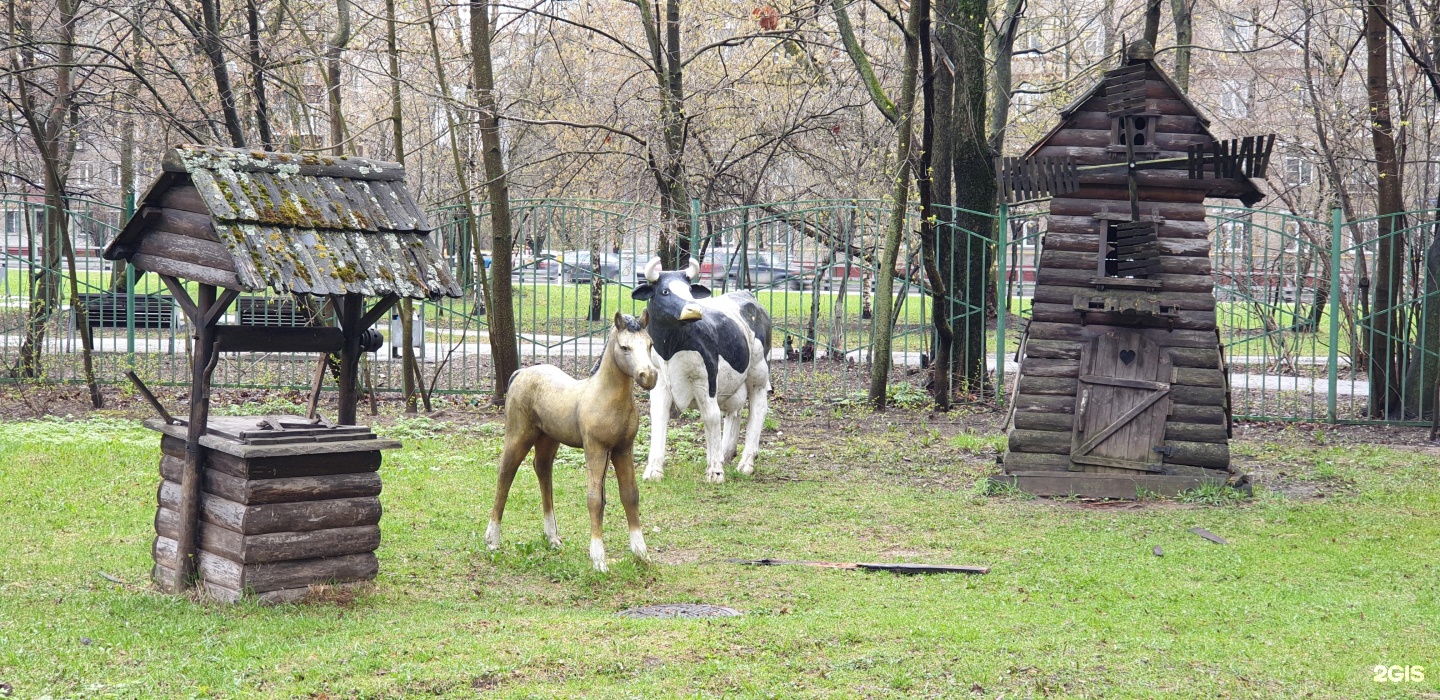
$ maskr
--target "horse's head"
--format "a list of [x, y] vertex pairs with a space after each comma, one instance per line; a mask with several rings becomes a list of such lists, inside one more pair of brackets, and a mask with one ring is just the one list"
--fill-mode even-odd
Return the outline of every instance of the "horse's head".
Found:
[[652, 341], [646, 329], [649, 322], [649, 313], [646, 309], [637, 321], [635, 317], [616, 312], [614, 319], [614, 330], [611, 335], [610, 345], [614, 360], [621, 371], [630, 376], [646, 391], [653, 389], [658, 379], [658, 369], [652, 361]]

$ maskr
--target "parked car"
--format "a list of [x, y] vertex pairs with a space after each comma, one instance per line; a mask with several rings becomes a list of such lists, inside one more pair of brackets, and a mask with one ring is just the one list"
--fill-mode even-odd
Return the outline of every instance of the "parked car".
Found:
[[748, 275], [748, 287], [765, 287], [783, 285], [790, 289], [803, 289], [802, 271], [797, 266], [792, 266], [784, 256], [765, 252], [749, 252], [743, 262], [739, 255], [733, 255], [728, 258], [728, 268], [725, 275], [728, 285], [732, 287], [743, 286], [742, 273]]
[[[572, 284], [591, 284], [594, 271], [594, 267], [590, 251], [572, 251], [562, 253], [558, 262], [563, 268], [562, 275], [564, 282]], [[619, 255], [607, 253], [600, 253], [599, 273], [604, 281], [620, 281], [622, 272], [622, 261]]]
[[557, 283], [561, 280], [563, 266], [560, 261], [550, 257], [542, 256], [536, 259], [526, 255], [519, 260], [515, 261], [512, 271], [512, 280], [517, 283], [524, 282], [536, 284], [548, 284]]

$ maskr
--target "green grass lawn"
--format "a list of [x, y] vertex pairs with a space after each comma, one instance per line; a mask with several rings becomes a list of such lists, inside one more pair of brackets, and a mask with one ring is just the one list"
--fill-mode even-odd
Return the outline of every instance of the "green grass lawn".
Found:
[[[582, 472], [577, 452], [563, 449], [555, 480], [563, 550], [544, 548], [534, 478], [525, 467], [512, 494], [502, 551], [492, 557], [481, 542], [501, 437], [496, 423], [402, 421], [387, 430], [407, 445], [386, 458], [381, 573], [374, 588], [352, 599], [297, 606], [213, 605], [147, 591], [158, 453], [155, 435], [122, 418], [0, 424], [0, 681], [14, 686], [14, 697], [471, 697], [481, 690], [500, 697], [1039, 697], [1433, 697], [1440, 692], [1440, 458], [1432, 448], [1318, 444], [1311, 434], [1294, 429], [1236, 443], [1244, 464], [1299, 488], [1220, 506], [1161, 503], [1133, 509], [1089, 509], [1073, 504], [981, 495], [973, 484], [992, 467], [997, 434], [968, 432], [963, 417], [928, 419], [922, 414], [844, 414], [791, 407], [767, 436], [758, 474], [717, 486], [700, 483], [703, 453], [693, 421], [673, 430], [672, 462], [664, 482], [642, 484], [642, 512], [654, 564], [633, 564], [612, 482], [606, 537], [613, 573], [597, 576], [588, 567]], [[724, 559], [765, 557], [846, 561], [920, 561], [990, 565], [988, 576], [905, 576], [797, 568], [743, 568]], [[719, 620], [628, 620], [613, 614], [632, 605], [698, 601], [736, 607], [744, 617]], [[1378, 664], [1425, 666], [1421, 683], [1376, 683], [1372, 669]], [[1231, 541], [1221, 547], [1186, 532], [1199, 525]]]

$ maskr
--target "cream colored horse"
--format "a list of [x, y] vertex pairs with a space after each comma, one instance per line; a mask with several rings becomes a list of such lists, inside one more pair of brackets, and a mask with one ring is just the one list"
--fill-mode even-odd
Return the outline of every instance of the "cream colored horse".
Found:
[[576, 380], [555, 366], [541, 365], [521, 369], [512, 375], [505, 405], [506, 433], [504, 450], [500, 461], [496, 496], [485, 538], [489, 550], [500, 547], [500, 525], [508, 494], [517, 470], [531, 448], [535, 448], [534, 468], [540, 485], [545, 535], [552, 548], [561, 546], [553, 508], [552, 471], [555, 456], [560, 444], [584, 449], [588, 474], [587, 498], [591, 522], [590, 556], [595, 570], [607, 571], [602, 535], [604, 503], [604, 480], [607, 464], [612, 462], [629, 527], [631, 552], [640, 560], [649, 560], [638, 514], [639, 495], [634, 472], [633, 447], [638, 425], [638, 414], [633, 389], [635, 382], [648, 391], [655, 386], [658, 371], [651, 359], [652, 342], [645, 329], [649, 322], [648, 311], [637, 320], [617, 312], [598, 369], [588, 379]]

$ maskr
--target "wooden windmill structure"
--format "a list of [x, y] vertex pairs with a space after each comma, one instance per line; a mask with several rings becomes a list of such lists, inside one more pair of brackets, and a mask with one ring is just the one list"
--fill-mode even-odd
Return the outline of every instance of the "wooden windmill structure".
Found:
[[1219, 141], [1209, 132], [1209, 122], [1155, 61], [1149, 42], [1128, 45], [1124, 64], [1061, 113], [1061, 122], [1022, 157], [999, 165], [1002, 190], [1011, 202], [1051, 198], [1048, 225], [1038, 266], [1031, 318], [1022, 346], [1002, 479], [1036, 495], [1134, 498], [1145, 492], [1173, 495], [1208, 480], [1230, 481], [1228, 377], [1218, 333], [1205, 201], [1209, 198], [1234, 198], [1250, 205], [1264, 196], [1251, 178], [1263, 178], [1274, 136]]
[[[381, 337], [369, 328], [401, 298], [432, 299], [463, 294], [423, 213], [406, 189], [399, 164], [351, 158], [190, 146], [171, 149], [162, 160], [162, 172], [103, 256], [160, 276], [190, 322], [192, 378], [188, 418], [174, 419], [148, 395], [164, 417], [146, 425], [162, 433], [161, 475], [152, 578], [163, 591], [178, 592], [194, 583], [197, 569], [208, 593], [228, 601], [254, 592], [267, 600], [293, 599], [314, 583], [373, 578], [379, 535], [380, 450], [400, 446], [355, 425], [360, 354], [380, 348]], [[336, 425], [308, 417], [210, 417], [210, 378], [220, 353], [338, 353], [339, 402]], [[286, 295], [309, 295], [335, 308], [338, 326], [277, 326], [254, 322], [226, 325], [229, 307], [243, 293], [268, 292]], [[194, 297], [185, 282], [196, 283]], [[367, 308], [366, 297], [379, 299]]]

